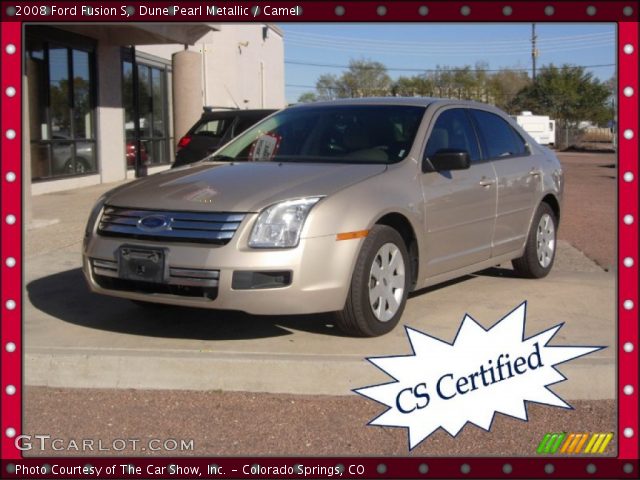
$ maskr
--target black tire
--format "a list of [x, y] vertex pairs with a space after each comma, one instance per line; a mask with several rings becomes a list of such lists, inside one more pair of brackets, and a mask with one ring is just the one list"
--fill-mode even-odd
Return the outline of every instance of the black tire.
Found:
[[[516, 273], [525, 278], [542, 278], [548, 275], [553, 266], [557, 249], [557, 219], [555, 214], [551, 207], [546, 203], [541, 203], [538, 208], [534, 216], [528, 235], [524, 253], [522, 257], [513, 260], [512, 264]], [[539, 259], [538, 254], [538, 232], [541, 220], [546, 214], [552, 223], [553, 231], [553, 246], [551, 255], [544, 255], [548, 258], [543, 265]], [[550, 261], [547, 265], [546, 261]]]
[[[405, 307], [408, 291], [411, 284], [411, 266], [408, 253], [403, 239], [395, 229], [382, 225], [376, 225], [370, 231], [363, 244], [354, 269], [349, 292], [343, 311], [336, 312], [336, 324], [343, 332], [353, 336], [370, 337], [379, 336], [390, 332], [398, 323]], [[370, 282], [375, 281], [371, 273], [374, 262], [382, 261], [379, 254], [382, 247], [391, 243], [401, 255], [402, 265], [396, 266], [391, 274], [401, 281], [400, 271], [404, 271], [404, 281], [403, 290], [397, 304], [397, 309], [391, 318], [383, 320], [377, 318], [370, 300]], [[384, 285], [393, 296], [398, 289], [390, 286], [385, 280]], [[388, 306], [392, 309], [388, 302], [384, 304]]]

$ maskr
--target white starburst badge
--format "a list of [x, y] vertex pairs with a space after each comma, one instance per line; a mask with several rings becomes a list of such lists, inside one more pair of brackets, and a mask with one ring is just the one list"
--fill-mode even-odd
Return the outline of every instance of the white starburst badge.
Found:
[[413, 329], [405, 327], [414, 354], [410, 355], [368, 358], [370, 362], [395, 379], [389, 383], [361, 388], [353, 391], [389, 407], [385, 412], [370, 422], [370, 425], [402, 427], [409, 429], [409, 448], [413, 449], [436, 430], [442, 428], [454, 437], [469, 422], [489, 431], [496, 412], [527, 421], [526, 401], [566, 408], [572, 408], [547, 387], [567, 379], [554, 366], [599, 350], [605, 347], [549, 346], [549, 342], [564, 324], [560, 324], [531, 337], [525, 338], [526, 301], [487, 330], [467, 314], [464, 318], [452, 345]]

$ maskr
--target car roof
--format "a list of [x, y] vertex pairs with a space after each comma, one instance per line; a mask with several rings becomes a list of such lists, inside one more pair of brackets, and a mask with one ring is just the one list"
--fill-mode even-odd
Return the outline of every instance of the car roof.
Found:
[[299, 104], [294, 105], [288, 108], [308, 108], [337, 105], [375, 105], [408, 106], [417, 106], [426, 107], [433, 104], [470, 106], [479, 107], [491, 107], [491, 105], [468, 100], [461, 100], [445, 98], [425, 97], [366, 97], [362, 98], [348, 98]]
[[232, 109], [230, 110], [205, 110], [202, 114], [201, 119], [209, 119], [233, 117], [238, 117], [257, 116], [261, 115], [266, 116], [276, 111], [276, 109], [246, 109], [242, 110], [238, 109]]

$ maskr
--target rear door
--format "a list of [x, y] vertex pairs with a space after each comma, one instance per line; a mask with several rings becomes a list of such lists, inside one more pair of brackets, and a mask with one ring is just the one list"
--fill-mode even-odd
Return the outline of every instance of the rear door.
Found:
[[496, 192], [496, 175], [492, 163], [482, 160], [477, 138], [471, 120], [465, 108], [448, 108], [438, 114], [430, 131], [423, 157], [428, 159], [440, 149], [467, 150], [471, 159], [471, 168], [464, 170], [440, 171], [429, 171], [422, 174], [422, 186], [425, 205], [425, 217], [427, 244], [426, 251], [422, 253], [426, 275], [430, 277], [483, 261], [490, 258], [497, 199]]
[[494, 113], [478, 109], [469, 109], [478, 130], [485, 157], [491, 161], [497, 174], [497, 210], [495, 230], [493, 240], [492, 256], [497, 256], [518, 250], [524, 245], [529, 225], [542, 183], [542, 171], [537, 167], [539, 163], [526, 144], [524, 140], [506, 120]]

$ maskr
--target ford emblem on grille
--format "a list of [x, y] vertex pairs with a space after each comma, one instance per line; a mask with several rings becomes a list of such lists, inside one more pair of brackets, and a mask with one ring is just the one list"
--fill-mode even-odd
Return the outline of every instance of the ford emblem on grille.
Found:
[[151, 232], [165, 230], [169, 228], [170, 220], [169, 218], [163, 215], [150, 215], [142, 218], [138, 220], [137, 225], [139, 229], [144, 231]]

